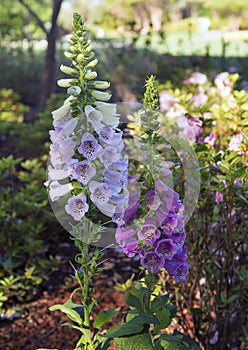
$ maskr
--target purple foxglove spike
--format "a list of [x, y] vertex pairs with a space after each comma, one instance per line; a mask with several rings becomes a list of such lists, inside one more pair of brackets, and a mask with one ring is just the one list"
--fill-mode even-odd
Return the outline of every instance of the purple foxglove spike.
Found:
[[178, 249], [177, 245], [174, 243], [172, 239], [164, 239], [159, 241], [155, 250], [155, 253], [160, 256], [164, 258], [164, 259], [171, 260], [176, 253]]
[[96, 174], [96, 170], [91, 164], [89, 161], [85, 160], [86, 161], [79, 162], [74, 165], [73, 164], [72, 178], [77, 180], [84, 185], [86, 185]]
[[80, 194], [78, 195], [73, 197], [68, 200], [68, 204], [65, 207], [66, 212], [71, 215], [74, 219], [74, 220], [79, 221], [83, 218], [86, 212], [88, 211], [89, 207], [86, 201], [86, 197], [84, 194]]
[[81, 143], [81, 144], [78, 149], [78, 152], [83, 155], [83, 156], [89, 160], [93, 160], [97, 157], [99, 153], [102, 149], [101, 144], [100, 146], [94, 136], [88, 133], [85, 133], [82, 138]]
[[171, 198], [174, 198], [179, 199], [179, 194], [166, 185], [160, 180], [156, 180], [155, 183], [155, 187], [156, 191], [160, 194], [164, 194]]
[[106, 168], [110, 167], [112, 163], [120, 159], [121, 157], [121, 155], [116, 148], [117, 147], [111, 146], [106, 146], [99, 154], [98, 156], [100, 160], [104, 165]]
[[144, 257], [141, 258], [141, 263], [143, 267], [148, 269], [152, 274], [156, 274], [163, 266], [165, 262], [164, 258], [163, 258], [155, 253], [154, 251], [149, 251], [145, 253]]
[[171, 276], [173, 276], [176, 282], [186, 282], [186, 277], [188, 273], [188, 267], [189, 267], [188, 263], [184, 262], [185, 263], [180, 263], [173, 261], [166, 260], [164, 264], [164, 268], [168, 271]]
[[106, 184], [94, 181], [91, 181], [89, 184], [89, 188], [91, 195], [90, 194], [90, 199], [97, 205], [101, 206], [108, 202], [112, 194], [111, 190], [108, 188]]
[[148, 191], [146, 198], [146, 204], [151, 210], [156, 211], [159, 207], [161, 202], [159, 197], [157, 193], [153, 190], [152, 189]]
[[116, 230], [115, 238], [117, 243], [122, 247], [124, 247], [126, 245], [126, 241], [134, 236], [136, 229], [133, 227], [131, 227], [127, 228], [118, 226]]
[[128, 207], [125, 213], [125, 216], [124, 216], [126, 224], [127, 224], [132, 221], [135, 217], [140, 204], [139, 198], [140, 194], [138, 191], [130, 196], [129, 197]]
[[169, 237], [170, 238], [174, 241], [173, 242], [177, 244], [178, 248], [182, 247], [184, 243], [186, 238], [186, 234], [185, 230], [179, 231], [181, 230], [175, 229], [171, 234]]
[[155, 214], [160, 227], [166, 233], [172, 232], [172, 231], [177, 225], [177, 215], [173, 213], [169, 213], [161, 211], [162, 210], [157, 210]]
[[188, 251], [186, 246], [179, 248], [173, 258], [173, 260], [175, 260], [181, 262], [186, 262], [187, 260], [187, 253]]
[[155, 240], [159, 238], [161, 234], [159, 230], [158, 230], [156, 226], [156, 222], [152, 219], [147, 219], [144, 223], [141, 230], [138, 233], [138, 237], [139, 239], [144, 241], [147, 245], [152, 245]]
[[176, 228], [180, 230], [183, 230], [184, 228], [185, 221], [185, 217], [180, 213], [178, 213], [177, 216], [177, 221]]
[[122, 250], [128, 257], [132, 257], [136, 255], [139, 251], [138, 245], [138, 241], [134, 238], [130, 238], [125, 241], [125, 245], [122, 249]]

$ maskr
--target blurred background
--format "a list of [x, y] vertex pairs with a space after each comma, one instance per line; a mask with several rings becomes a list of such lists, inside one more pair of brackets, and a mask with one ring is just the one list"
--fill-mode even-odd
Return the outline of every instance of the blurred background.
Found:
[[19, 93], [22, 101], [32, 107], [42, 106], [51, 93], [57, 91], [55, 80], [59, 76], [58, 65], [67, 61], [62, 54], [68, 45], [68, 35], [71, 30], [73, 12], [79, 12], [83, 17], [92, 35], [97, 54], [100, 58], [99, 77], [111, 80], [115, 100], [126, 101], [142, 98], [144, 77], [154, 73], [159, 81], [170, 80], [179, 84], [187, 69], [198, 69], [211, 74], [225, 70], [237, 70], [243, 80], [247, 80], [248, 28], [248, 8], [245, 0], [227, 1], [204, 0], [100, 0], [87, 1], [79, 0], [42, 0], [38, 2], [31, 0], [2, 0], [0, 11], [0, 28], [1, 44], [0, 67], [1, 76], [0, 88], [9, 88]]

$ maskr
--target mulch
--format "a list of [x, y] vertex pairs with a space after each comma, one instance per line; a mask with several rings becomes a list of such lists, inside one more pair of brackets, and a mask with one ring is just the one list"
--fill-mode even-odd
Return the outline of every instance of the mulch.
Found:
[[[66, 302], [77, 285], [74, 279], [69, 276], [68, 272], [74, 273], [70, 269], [68, 262], [61, 266], [60, 272], [49, 280], [50, 284], [46, 283], [46, 288], [41, 292], [31, 301], [24, 305], [24, 309], [19, 317], [12, 319], [4, 318], [0, 319], [0, 350], [35, 350], [39, 348], [62, 350], [73, 350], [81, 335], [79, 331], [66, 326], [61, 325], [69, 320], [62, 312], [58, 311], [50, 312], [49, 307], [55, 304], [62, 304]], [[117, 283], [124, 283], [128, 277], [129, 279], [133, 272], [140, 273], [134, 262], [130, 262], [128, 258], [124, 257], [121, 253], [111, 250], [108, 257], [109, 258], [104, 264], [102, 273], [95, 278], [94, 285], [96, 298], [100, 297], [95, 315], [100, 311], [109, 309], [118, 310], [124, 312], [128, 309], [124, 299], [124, 293], [120, 291], [115, 290], [114, 285]], [[107, 324], [108, 327], [116, 325], [120, 320], [117, 315], [113, 320]], [[114, 350], [117, 348], [112, 344], [110, 350]], [[66, 269], [66, 277], [64, 272]], [[110, 257], [114, 254], [114, 257]]]

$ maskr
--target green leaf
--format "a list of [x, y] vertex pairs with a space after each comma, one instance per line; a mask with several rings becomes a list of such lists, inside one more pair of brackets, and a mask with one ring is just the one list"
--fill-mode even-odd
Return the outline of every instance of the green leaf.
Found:
[[161, 324], [156, 324], [154, 327], [154, 331], [157, 333], [159, 333], [160, 330], [163, 329], [167, 328], [171, 323], [171, 315], [169, 309], [166, 307], [163, 308], [156, 311], [156, 316], [160, 323]]
[[186, 335], [176, 330], [175, 330], [173, 334], [173, 336], [177, 337], [178, 338], [185, 344], [186, 344], [186, 348], [184, 349], [195, 350], [200, 350], [200, 348], [199, 346], [193, 339]]
[[151, 344], [150, 343], [149, 336], [147, 333], [143, 333], [141, 334], [135, 335], [130, 337], [120, 338], [116, 338], [115, 340], [118, 350], [151, 350], [152, 348]]
[[111, 333], [111, 329], [106, 333], [102, 335], [103, 337], [114, 338], [125, 336], [141, 333], [144, 328], [143, 322], [142, 324], [140, 321], [140, 316], [137, 316], [126, 323], [118, 327], [113, 331]]
[[166, 295], [161, 295], [154, 298], [151, 303], [151, 311], [154, 312], [159, 309], [163, 308], [168, 302], [169, 298], [169, 294], [164, 294]]
[[83, 323], [83, 320], [78, 312], [72, 309], [61, 304], [57, 304], [52, 306], [48, 309], [51, 311], [59, 310], [66, 314], [68, 318], [69, 318], [73, 321], [80, 325]]
[[177, 331], [176, 331], [172, 334], [174, 335], [163, 334], [160, 336], [159, 341], [161, 345], [163, 350], [200, 350], [200, 348], [196, 342], [192, 339], [184, 334]]
[[112, 319], [112, 318], [118, 314], [118, 311], [114, 310], [105, 310], [107, 311], [100, 312], [96, 317], [94, 323], [94, 328], [99, 329], [107, 322]]
[[84, 334], [88, 334], [88, 332], [90, 337], [90, 330], [86, 328], [74, 325], [75, 324], [68, 322], [66, 322], [61, 325], [63, 326], [68, 326], [70, 327], [78, 330]]
[[131, 293], [132, 292], [127, 292], [125, 296], [125, 300], [128, 305], [134, 307], [141, 312], [143, 311], [143, 306], [139, 298]]

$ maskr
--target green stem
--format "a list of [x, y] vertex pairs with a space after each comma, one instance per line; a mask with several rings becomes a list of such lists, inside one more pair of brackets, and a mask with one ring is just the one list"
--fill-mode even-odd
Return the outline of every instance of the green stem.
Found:
[[83, 293], [82, 298], [83, 296], [84, 314], [85, 316], [84, 323], [86, 327], [89, 327], [90, 325], [89, 318], [90, 320], [89, 308], [90, 296], [90, 292], [89, 273], [89, 267], [88, 248], [88, 244], [83, 244], [82, 258], [83, 258], [82, 264], [83, 270], [84, 284], [82, 292]]

